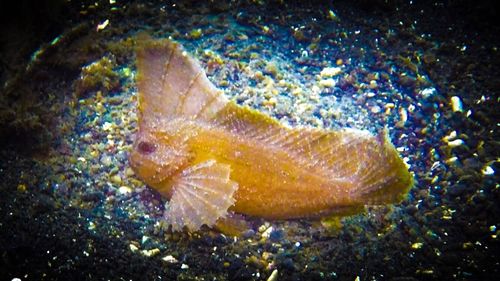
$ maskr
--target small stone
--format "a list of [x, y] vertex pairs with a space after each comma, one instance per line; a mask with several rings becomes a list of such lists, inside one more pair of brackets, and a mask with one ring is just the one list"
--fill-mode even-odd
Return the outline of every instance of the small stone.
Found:
[[98, 158], [99, 156], [99, 151], [95, 150], [93, 150], [90, 152], [90, 156], [93, 158]]
[[450, 141], [448, 142], [448, 146], [452, 147], [452, 148], [460, 146], [464, 144], [464, 141], [460, 139], [454, 139], [456, 140]]
[[452, 98], [451, 96], [450, 102], [453, 112], [463, 112], [463, 108], [461, 98], [457, 96], [453, 96]]
[[109, 131], [113, 128], [113, 124], [108, 122], [106, 122], [102, 125], [102, 129], [105, 131]]
[[276, 106], [277, 100], [275, 97], [271, 97], [269, 100], [265, 100], [261, 103], [265, 106], [273, 107]]
[[162, 258], [162, 260], [166, 262], [174, 264], [174, 263], [178, 263], [178, 260], [174, 257], [172, 255], [168, 255]]
[[342, 69], [339, 67], [326, 67], [320, 72], [320, 76], [323, 78], [331, 78], [331, 77], [339, 75], [341, 72], [342, 74]]
[[336, 83], [336, 81], [334, 79], [330, 78], [328, 79], [324, 79], [319, 81], [320, 86], [327, 88], [331, 88], [335, 87]]
[[296, 88], [292, 90], [292, 94], [295, 96], [300, 96], [304, 93], [303, 92], [301, 88]]
[[258, 229], [259, 232], [262, 233], [269, 227], [264, 224], [262, 225], [260, 225]]
[[268, 277], [267, 281], [276, 281], [278, 278], [278, 270], [276, 269], [275, 268], [269, 277]]
[[197, 39], [201, 37], [202, 35], [202, 29], [200, 28], [196, 29], [194, 29], [190, 31], [189, 36], [192, 39]]
[[418, 249], [422, 248], [423, 244], [424, 243], [418, 242], [414, 243], [411, 245], [412, 250], [413, 249]]
[[494, 175], [495, 171], [494, 170], [491, 166], [484, 166], [482, 170], [481, 169], [482, 174], [486, 176], [493, 175]]
[[132, 190], [130, 187], [126, 186], [121, 186], [120, 188], [119, 186], [118, 192], [121, 194], [127, 194], [133, 191]]
[[107, 155], [105, 155], [101, 157], [101, 164], [105, 166], [110, 166], [112, 163], [111, 157]]
[[134, 172], [130, 167], [127, 167], [125, 170], [125, 175], [128, 177], [134, 176], [135, 173]]
[[262, 72], [260, 71], [255, 71], [253, 75], [253, 78], [256, 80], [262, 81], [264, 78], [264, 76]]
[[424, 89], [420, 91], [419, 90], [419, 95], [420, 95], [425, 99], [436, 94], [436, 92], [437, 92], [435, 88], [426, 88]]
[[373, 106], [371, 109], [371, 112], [374, 113], [378, 113], [382, 110], [381, 109], [380, 107], [376, 105], [377, 106]]
[[147, 257], [151, 257], [156, 255], [160, 253], [160, 250], [157, 248], [153, 248], [155, 249], [145, 250], [141, 251], [142, 254]]
[[27, 190], [27, 186], [24, 184], [20, 184], [17, 186], [17, 190], [20, 192], [25, 192]]
[[473, 243], [471, 242], [466, 242], [462, 244], [462, 248], [465, 249], [469, 249], [473, 247]]
[[241, 236], [242, 238], [247, 239], [251, 238], [255, 235], [255, 231], [253, 229], [249, 229], [245, 231], [244, 231]]
[[274, 229], [271, 225], [270, 227], [265, 230], [262, 234], [262, 237], [267, 238], [269, 238]]
[[271, 61], [266, 64], [265, 71], [266, 74], [270, 74], [271, 76], [276, 77], [278, 73], [278, 67], [276, 63], [277, 62]]
[[182, 264], [181, 267], [181, 269], [189, 269], [189, 266], [186, 264]]
[[451, 131], [448, 135], [442, 138], [442, 139], [444, 142], [448, 142], [453, 139], [457, 137], [457, 132], [455, 131]]
[[121, 185], [122, 181], [121, 177], [117, 174], [115, 175], [113, 175], [110, 179], [112, 183], [119, 185]]
[[130, 244], [129, 247], [132, 252], [135, 252], [139, 250], [139, 249], [136, 245], [132, 244]]
[[110, 22], [109, 19], [107, 19], [103, 22], [98, 24], [96, 28], [96, 31], [100, 31], [104, 29], [108, 26], [109, 22]]

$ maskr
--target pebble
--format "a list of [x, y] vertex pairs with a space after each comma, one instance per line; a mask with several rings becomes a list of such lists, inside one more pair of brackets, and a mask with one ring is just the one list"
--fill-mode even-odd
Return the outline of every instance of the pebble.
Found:
[[132, 244], [130, 244], [129, 247], [132, 252], [135, 252], [139, 250], [139, 249], [136, 245]]
[[369, 110], [373, 113], [377, 113], [381, 112], [381, 108], [379, 106], [376, 105], [374, 106]]
[[20, 192], [25, 192], [27, 190], [27, 186], [24, 184], [20, 184], [17, 186], [17, 190]]
[[182, 264], [181, 267], [181, 269], [189, 269], [189, 266], [186, 264]]
[[455, 131], [451, 131], [448, 135], [443, 137], [442, 139], [444, 142], [448, 142], [453, 139], [457, 137], [457, 132]]
[[274, 269], [270, 276], [267, 279], [267, 281], [276, 281], [278, 278], [278, 270], [276, 269]]
[[424, 89], [420, 91], [419, 90], [419, 95], [420, 95], [425, 99], [436, 94], [436, 92], [437, 92], [435, 88], [426, 88]]
[[342, 74], [342, 69], [339, 67], [326, 67], [320, 72], [320, 76], [323, 78], [331, 78], [331, 77], [339, 75], [341, 72]]
[[174, 263], [178, 263], [178, 260], [174, 257], [172, 255], [168, 255], [162, 258], [162, 260], [166, 262], [174, 264]]
[[417, 243], [413, 243], [411, 246], [412, 249], [418, 249], [422, 248], [423, 244], [422, 242], [415, 242]]
[[134, 176], [134, 171], [129, 167], [128, 166], [125, 170], [125, 175], [128, 177]]
[[121, 194], [127, 194], [133, 191], [132, 190], [130, 187], [126, 186], [121, 186], [120, 188], [119, 186], [118, 192]]
[[493, 168], [490, 167], [492, 166], [485, 166], [481, 171], [483, 175], [494, 175], [495, 172]]
[[335, 87], [336, 83], [336, 81], [334, 79], [330, 78], [328, 79], [323, 79], [319, 81], [319, 85], [326, 88], [331, 88]]
[[375, 89], [379, 86], [378, 85], [376, 80], [371, 80], [369, 84], [369, 88], [371, 89]]
[[101, 161], [102, 165], [106, 166], [110, 166], [112, 163], [111, 157], [107, 155], [105, 155], [101, 157]]
[[274, 77], [277, 77], [278, 73], [278, 65], [273, 61], [269, 62], [268, 62], [265, 67], [265, 73], [268, 74], [269, 74]]
[[197, 39], [201, 37], [203, 33], [201, 28], [197, 28], [199, 29], [194, 29], [189, 32], [189, 37], [192, 39]]
[[155, 249], [146, 250], [142, 250], [141, 253], [145, 256], [147, 257], [151, 257], [155, 256], [160, 253], [160, 250], [157, 248], [153, 248]]
[[452, 148], [460, 146], [464, 144], [464, 141], [460, 139], [454, 139], [456, 140], [450, 141], [448, 142], [448, 146], [452, 147]]
[[110, 179], [112, 183], [119, 185], [121, 185], [122, 181], [121, 177], [117, 174], [115, 175], [113, 175]]
[[269, 238], [274, 229], [271, 225], [270, 227], [269, 227], [264, 231], [262, 233], [262, 237], [267, 238]]
[[270, 223], [267, 223], [260, 225], [258, 229], [259, 232], [261, 233], [265, 231], [267, 228], [268, 230], [269, 224]]
[[457, 96], [453, 96], [452, 98], [451, 96], [450, 102], [453, 112], [463, 112], [463, 108], [461, 98]]

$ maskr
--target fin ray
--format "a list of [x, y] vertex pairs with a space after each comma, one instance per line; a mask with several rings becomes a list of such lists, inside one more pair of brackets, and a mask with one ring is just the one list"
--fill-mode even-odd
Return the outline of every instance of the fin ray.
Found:
[[205, 72], [198, 62], [189, 56], [180, 44], [165, 39], [163, 40], [146, 40], [139, 45], [137, 52], [137, 60], [138, 74], [137, 81], [139, 92], [140, 121], [147, 124], [157, 120], [183, 117], [189, 119], [200, 119], [206, 121], [210, 120], [221, 109], [225, 106], [228, 101], [222, 94], [208, 79]]
[[352, 198], [371, 204], [379, 204], [397, 201], [397, 196], [403, 196], [412, 184], [412, 177], [404, 163], [384, 132], [383, 135], [375, 136], [368, 132], [354, 129], [344, 129], [333, 131], [305, 127], [287, 128], [274, 119], [247, 107], [241, 107], [231, 102], [218, 114], [216, 125], [221, 126], [233, 133], [240, 138], [250, 140], [280, 152], [285, 152], [300, 165], [313, 173], [327, 177], [337, 182], [350, 182], [354, 187], [350, 192]]
[[196, 231], [204, 224], [209, 226], [213, 226], [219, 218], [225, 217], [228, 209], [234, 202], [233, 194], [237, 189], [237, 184], [229, 178], [230, 170], [229, 165], [218, 163], [213, 160], [209, 160], [188, 168], [181, 173], [178, 177], [173, 180], [173, 194], [170, 203], [170, 208], [165, 214], [165, 218], [172, 226], [172, 230], [180, 230], [186, 225], [190, 231]]

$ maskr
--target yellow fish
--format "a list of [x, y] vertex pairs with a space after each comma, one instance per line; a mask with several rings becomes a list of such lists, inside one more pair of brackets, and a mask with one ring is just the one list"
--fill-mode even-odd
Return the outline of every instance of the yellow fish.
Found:
[[186, 227], [191, 231], [196, 231], [203, 225], [212, 226], [234, 213], [269, 219], [321, 218], [348, 210], [358, 210], [367, 204], [383, 204], [396, 202], [402, 199], [413, 183], [413, 177], [384, 132], [376, 137], [365, 131], [349, 129], [335, 131], [302, 127], [293, 128], [285, 127], [276, 120], [250, 108], [240, 106], [229, 100], [207, 78], [199, 63], [187, 54], [180, 44], [165, 39], [144, 41], [137, 51], [139, 102], [139, 129], [129, 158], [131, 166], [142, 180], [171, 201], [163, 217], [175, 232]]

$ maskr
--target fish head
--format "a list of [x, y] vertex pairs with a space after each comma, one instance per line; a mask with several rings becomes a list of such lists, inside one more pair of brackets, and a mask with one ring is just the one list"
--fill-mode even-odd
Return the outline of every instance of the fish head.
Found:
[[136, 134], [136, 138], [129, 156], [129, 162], [136, 175], [147, 184], [153, 187], [161, 187], [165, 181], [181, 170], [188, 162], [189, 155], [183, 141], [176, 137], [164, 131], [160, 131], [146, 130], [142, 129]]

